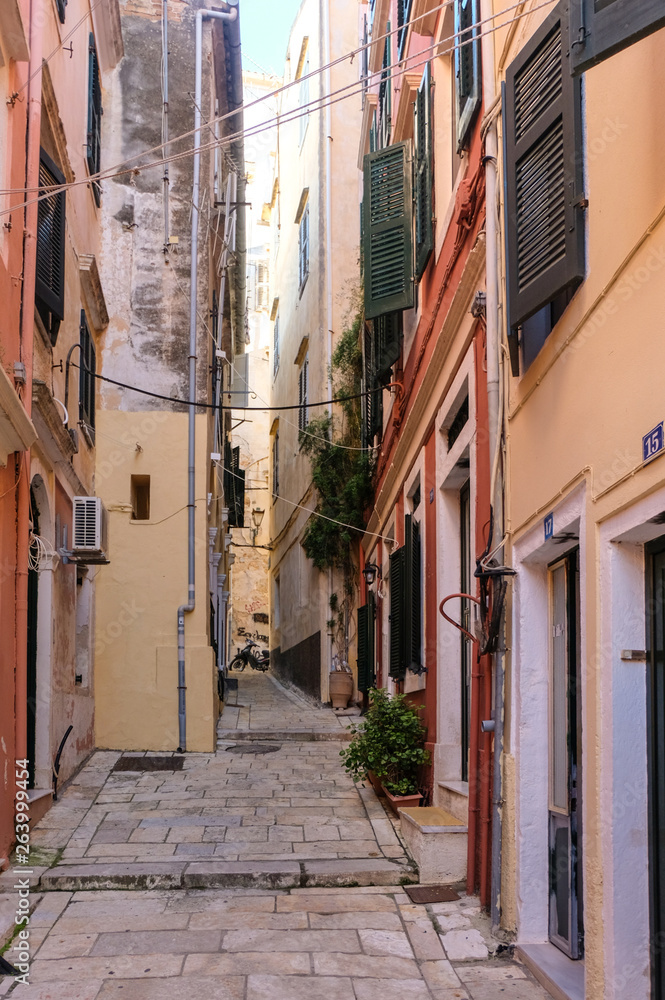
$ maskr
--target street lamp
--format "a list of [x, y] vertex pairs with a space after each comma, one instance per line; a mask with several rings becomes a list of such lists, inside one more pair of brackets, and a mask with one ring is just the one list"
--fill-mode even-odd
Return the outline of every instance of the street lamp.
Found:
[[367, 563], [362, 571], [365, 580], [368, 587], [372, 586], [377, 576], [381, 579], [381, 569], [375, 564], [371, 563]]
[[254, 525], [250, 530], [252, 538], [252, 545], [256, 545], [256, 539], [265, 513], [264, 509], [258, 508], [254, 508], [252, 511], [252, 518]]

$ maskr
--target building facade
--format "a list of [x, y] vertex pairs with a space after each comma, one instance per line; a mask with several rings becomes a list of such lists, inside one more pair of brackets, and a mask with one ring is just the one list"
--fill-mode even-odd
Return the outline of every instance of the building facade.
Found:
[[[237, 5], [215, 19], [202, 12], [204, 4], [172, 2], [157, 7], [151, 3], [122, 2], [119, 7], [126, 55], [108, 79], [108, 108], [102, 132], [106, 162], [138, 164], [167, 152], [166, 163], [118, 175], [103, 183], [101, 197], [104, 226], [101, 269], [108, 297], [109, 323], [100, 351], [104, 381], [99, 389], [97, 489], [108, 510], [112, 560], [98, 590], [96, 648], [96, 743], [99, 748], [212, 751], [219, 708], [217, 673], [224, 668], [227, 633], [229, 527], [243, 517], [224, 465], [231, 416], [220, 399], [234, 359], [245, 347], [244, 144], [225, 138], [242, 129], [242, 88]], [[191, 134], [196, 125], [200, 152], [191, 156]], [[187, 134], [190, 149], [176, 138]]]
[[[337, 573], [316, 568], [301, 544], [316, 501], [310, 457], [301, 450], [300, 437], [313, 417], [322, 415], [324, 407], [310, 405], [331, 399], [329, 369], [335, 345], [357, 310], [359, 253], [357, 204], [348, 194], [358, 189], [357, 150], [360, 121], [358, 67], [345, 60], [325, 70], [329, 63], [358, 46], [358, 5], [351, 0], [333, 5], [326, 0], [305, 0], [294, 22], [289, 41], [281, 105], [278, 116], [278, 158], [271, 220], [274, 232], [272, 295], [273, 340], [271, 401], [274, 407], [294, 407], [274, 413], [271, 425], [271, 486], [270, 529], [271, 545], [271, 658], [278, 675], [318, 699], [328, 701], [328, 679], [333, 655], [349, 659], [355, 638], [347, 632], [334, 647], [328, 624], [331, 619], [331, 599], [343, 585]], [[342, 102], [320, 103], [323, 95], [351, 86], [352, 90]]]
[[116, 2], [93, 9], [74, 0], [70, 3], [7, 4], [0, 15], [4, 82], [9, 99], [2, 107], [3, 188], [14, 190], [3, 197], [2, 257], [3, 309], [2, 321], [4, 464], [0, 489], [2, 509], [2, 605], [3, 625], [2, 666], [3, 696], [2, 752], [12, 764], [2, 767], [4, 783], [1, 850], [6, 851], [13, 838], [4, 809], [13, 806], [13, 759], [25, 760], [33, 819], [51, 804], [54, 763], [58, 757], [60, 781], [72, 775], [94, 746], [94, 599], [98, 569], [75, 550], [81, 538], [76, 515], [95, 494], [96, 434], [94, 378], [95, 356], [108, 319], [99, 266], [100, 228], [99, 189], [93, 178], [99, 169], [100, 121], [105, 80], [123, 54]]
[[508, 544], [516, 576], [509, 628], [504, 779], [504, 925], [514, 932], [533, 968], [547, 968], [554, 983], [577, 983], [577, 996], [646, 998], [663, 996], [662, 741], [662, 564], [665, 485], [662, 461], [662, 345], [659, 300], [665, 190], [661, 172], [652, 168], [662, 154], [655, 102], [663, 84], [664, 17], [660, 5], [623, 2], [604, 4], [563, 2], [512, 21], [506, 4], [493, 4], [504, 26], [495, 37], [495, 73], [504, 90], [502, 123], [505, 255], [505, 345], [512, 362], [507, 378]]

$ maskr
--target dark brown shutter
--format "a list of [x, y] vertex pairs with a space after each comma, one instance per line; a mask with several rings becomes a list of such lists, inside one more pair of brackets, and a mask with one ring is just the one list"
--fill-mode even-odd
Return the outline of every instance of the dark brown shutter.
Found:
[[405, 595], [404, 591], [405, 561], [405, 551], [403, 546], [390, 554], [390, 658], [389, 671], [391, 678], [400, 679], [405, 676], [404, 649], [405, 627]]
[[405, 581], [405, 600], [406, 610], [404, 626], [405, 633], [404, 648], [407, 669], [419, 674], [422, 670], [422, 635], [421, 612], [422, 603], [421, 586], [421, 554], [420, 531], [418, 523], [414, 521], [412, 515], [405, 515]]
[[454, 58], [458, 152], [466, 145], [470, 129], [481, 103], [481, 66], [480, 31], [477, 26], [480, 20], [479, 7], [479, 0], [455, 0], [454, 6], [455, 42]]
[[506, 157], [506, 216], [508, 272], [509, 326], [512, 330], [566, 289], [576, 287], [584, 278], [584, 221], [580, 201], [583, 187], [582, 138], [580, 84], [570, 76], [568, 65], [568, 3], [561, 3], [531, 38], [507, 70], [505, 111]]
[[375, 685], [375, 604], [374, 593], [369, 591], [366, 604], [358, 608], [358, 687], [359, 691], [366, 693]]
[[415, 143], [414, 166], [415, 240], [415, 273], [417, 281], [422, 275], [433, 247], [432, 201], [432, 176], [431, 65], [428, 61], [425, 67], [414, 107], [414, 139]]
[[[88, 168], [91, 175], [97, 174], [100, 170], [101, 158], [101, 118], [102, 114], [101, 87], [98, 61], [94, 39], [94, 35], [90, 32], [89, 39], [88, 97], [87, 151], [86, 156]], [[100, 201], [100, 187], [98, 181], [93, 181], [92, 187], [95, 200], [98, 205]]]
[[665, 3], [661, 0], [571, 0], [571, 71], [577, 75], [655, 31], [665, 26]]
[[80, 362], [79, 385], [79, 419], [88, 425], [91, 430], [95, 428], [95, 388], [96, 354], [93, 338], [88, 325], [85, 311], [81, 309], [80, 320]]
[[[40, 200], [38, 207], [37, 263], [36, 283], [36, 299], [59, 320], [64, 319], [65, 253], [65, 224], [66, 192], [60, 191]], [[41, 195], [46, 188], [64, 184], [66, 178], [45, 151], [41, 149], [40, 156], [39, 183]]]
[[414, 302], [412, 231], [412, 189], [409, 144], [399, 143], [365, 156], [364, 163], [363, 231], [365, 272], [364, 289], [365, 315], [368, 319], [412, 307]]

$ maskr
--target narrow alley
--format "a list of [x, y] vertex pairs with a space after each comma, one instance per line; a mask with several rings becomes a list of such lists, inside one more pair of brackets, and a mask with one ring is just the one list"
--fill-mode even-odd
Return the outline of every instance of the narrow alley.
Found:
[[[97, 752], [33, 832], [36, 857], [43, 865], [34, 868], [31, 985], [1, 979], [0, 995], [16, 994], [25, 1000], [92, 1000], [118, 996], [126, 1000], [160, 1000], [196, 996], [204, 1000], [488, 1000], [505, 995], [513, 1000], [544, 1000], [546, 995], [506, 948], [499, 953], [477, 899], [460, 893], [459, 901], [417, 905], [408, 897], [403, 884], [417, 881], [396, 829], [371, 787], [356, 787], [343, 770], [339, 757], [349, 719], [337, 718], [329, 708], [314, 709], [266, 675], [241, 675], [236, 706], [227, 705], [220, 721], [217, 753], [186, 755]], [[15, 876], [8, 872], [0, 880], [8, 904]]]

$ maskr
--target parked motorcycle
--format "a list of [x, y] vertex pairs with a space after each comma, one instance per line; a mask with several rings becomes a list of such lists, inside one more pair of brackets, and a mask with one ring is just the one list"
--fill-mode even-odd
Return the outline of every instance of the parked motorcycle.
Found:
[[264, 672], [268, 670], [269, 666], [269, 650], [262, 650], [257, 656], [252, 652], [254, 648], [258, 649], [258, 644], [249, 638], [246, 645], [231, 662], [229, 666], [229, 671], [234, 670], [243, 671], [246, 665], [250, 665], [252, 669]]

